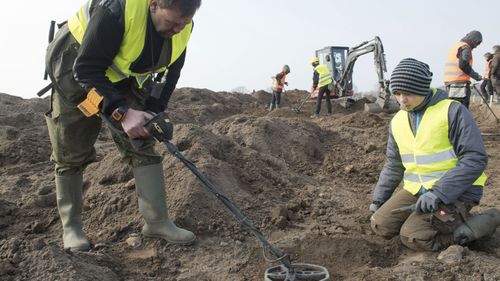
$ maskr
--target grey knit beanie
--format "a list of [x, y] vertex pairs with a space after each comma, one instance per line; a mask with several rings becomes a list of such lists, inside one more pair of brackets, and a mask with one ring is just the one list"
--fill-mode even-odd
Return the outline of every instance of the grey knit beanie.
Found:
[[394, 94], [395, 91], [407, 93], [424, 96], [430, 94], [430, 86], [432, 79], [433, 74], [430, 70], [428, 65], [415, 59], [411, 58], [405, 58], [397, 65], [392, 73], [390, 80], [390, 84], [391, 92]]

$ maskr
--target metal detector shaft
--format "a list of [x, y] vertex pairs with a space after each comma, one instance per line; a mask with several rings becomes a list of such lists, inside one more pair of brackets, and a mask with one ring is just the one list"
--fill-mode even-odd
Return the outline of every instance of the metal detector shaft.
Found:
[[204, 185], [211, 192], [219, 199], [242, 224], [249, 228], [254, 235], [258, 238], [263, 245], [265, 249], [269, 249], [270, 252], [289, 270], [292, 275], [293, 273], [293, 268], [289, 256], [285, 254], [279, 249], [269, 243], [262, 233], [244, 216], [238, 208], [201, 173], [191, 161], [184, 157], [184, 156], [175, 145], [169, 142], [164, 142], [169, 152], [176, 157], [194, 174]]
[[481, 98], [485, 103], [488, 108], [496, 119], [497, 122], [500, 122], [499, 118], [497, 117], [492, 109], [489, 105], [488, 101], [483, 97], [480, 91], [480, 90], [477, 89], [477, 84], [473, 84], [473, 87]]

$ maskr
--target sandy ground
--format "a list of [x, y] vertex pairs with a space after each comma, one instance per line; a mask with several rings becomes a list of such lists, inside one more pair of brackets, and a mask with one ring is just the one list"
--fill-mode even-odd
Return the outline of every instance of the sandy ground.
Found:
[[[176, 91], [169, 107], [175, 129], [174, 142], [189, 159], [229, 197], [272, 243], [290, 255], [294, 261], [318, 264], [327, 267], [333, 280], [500, 280], [500, 236], [498, 232], [491, 238], [471, 244], [450, 259], [438, 259], [439, 253], [417, 253], [403, 247], [397, 238], [385, 240], [372, 234], [369, 225], [371, 193], [383, 165], [388, 123], [392, 115], [383, 113], [371, 114], [363, 112], [364, 100], [360, 100], [348, 111], [335, 102], [333, 116], [326, 116], [325, 104], [320, 119], [311, 119], [313, 104], [307, 102], [298, 115], [290, 109], [298, 105], [307, 92], [290, 90], [284, 94], [282, 107], [272, 112], [266, 110], [271, 94], [261, 91], [249, 95], [185, 88]], [[0, 93], [0, 280], [235, 280], [262, 280], [265, 269], [276, 264], [267, 262], [263, 256], [260, 243], [240, 225], [221, 203], [175, 158], [169, 155], [162, 145], [156, 146], [163, 155], [169, 211], [176, 224], [194, 231], [199, 239], [190, 247], [173, 245], [156, 239], [144, 239], [139, 235], [143, 221], [137, 210], [137, 200], [131, 169], [122, 163], [106, 128], [102, 132], [96, 145], [98, 159], [85, 172], [85, 195], [83, 213], [84, 228], [92, 244], [92, 250], [87, 253], [71, 253], [62, 249], [62, 230], [56, 206], [53, 166], [49, 161], [50, 146], [43, 114], [49, 107], [49, 99], [24, 99]], [[500, 126], [484, 104], [474, 103], [471, 109], [481, 128], [490, 159], [487, 170], [489, 177], [483, 200], [476, 212], [497, 206], [500, 199], [500, 147]], [[141, 243], [135, 247], [126, 242], [130, 237]], [[500, 107], [494, 105], [494, 111], [500, 117]]]

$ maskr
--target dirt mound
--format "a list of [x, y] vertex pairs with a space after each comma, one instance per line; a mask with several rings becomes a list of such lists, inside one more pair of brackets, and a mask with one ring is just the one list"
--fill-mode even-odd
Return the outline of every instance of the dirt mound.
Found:
[[[349, 109], [344, 108], [340, 99], [334, 101], [333, 115], [327, 116], [324, 103], [320, 118], [310, 119], [316, 101], [305, 103], [298, 114], [291, 110], [302, 102], [307, 92], [298, 90], [286, 91], [280, 108], [271, 112], [266, 111], [272, 95], [264, 90], [245, 95], [203, 89], [183, 88], [176, 91], [169, 105], [171, 118], [175, 125], [174, 143], [271, 241], [299, 262], [316, 263], [327, 267], [335, 280], [499, 280], [500, 272], [497, 268], [500, 252], [500, 237], [498, 233], [488, 240], [472, 244], [461, 260], [451, 264], [439, 262], [436, 253], [415, 253], [403, 247], [397, 238], [388, 241], [373, 235], [370, 229], [368, 205], [384, 159], [388, 123], [392, 115], [362, 112], [366, 100], [359, 100]], [[197, 243], [190, 247], [177, 246], [153, 239], [141, 239], [140, 232], [143, 222], [137, 210], [134, 182], [130, 168], [122, 163], [107, 130], [103, 130], [96, 145], [97, 161], [88, 167], [85, 174], [85, 201], [82, 214], [85, 230], [94, 248], [88, 253], [72, 253], [62, 250], [61, 226], [57, 212], [53, 168], [49, 161], [50, 147], [43, 113], [49, 109], [49, 99], [24, 99], [0, 94], [0, 280], [262, 280], [264, 269], [272, 265], [266, 262], [256, 239], [238, 224], [223, 205], [175, 158], [159, 144], [158, 149], [165, 157], [163, 162], [170, 215], [176, 223], [195, 232], [198, 237]], [[500, 154], [495, 137], [485, 137], [490, 160], [487, 172], [490, 176], [481, 209], [497, 206], [499, 190], [496, 186]], [[483, 131], [496, 132], [496, 121], [479, 105], [473, 105], [472, 110]], [[142, 243], [137, 247], [128, 246], [126, 239], [138, 237]]]

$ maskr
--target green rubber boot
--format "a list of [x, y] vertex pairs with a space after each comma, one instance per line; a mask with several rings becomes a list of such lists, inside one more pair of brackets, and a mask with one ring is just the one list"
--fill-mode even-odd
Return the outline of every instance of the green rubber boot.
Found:
[[80, 174], [74, 175], [56, 176], [55, 178], [57, 199], [57, 204], [63, 227], [63, 240], [64, 248], [74, 251], [87, 251], [91, 248], [89, 242], [85, 234], [82, 229], [81, 211], [83, 198], [82, 195], [82, 175]]
[[178, 227], [169, 219], [167, 210], [163, 168], [161, 164], [155, 164], [134, 168], [133, 170], [139, 206], [139, 211], [145, 219], [145, 223], [142, 232], [145, 237], [153, 237], [163, 239], [171, 243], [180, 244], [190, 244], [194, 242], [196, 238], [192, 232]]
[[461, 244], [467, 243], [493, 234], [498, 226], [500, 226], [500, 211], [494, 208], [486, 211], [485, 212], [470, 218], [464, 223], [457, 228], [454, 232], [453, 236], [456, 243]]

